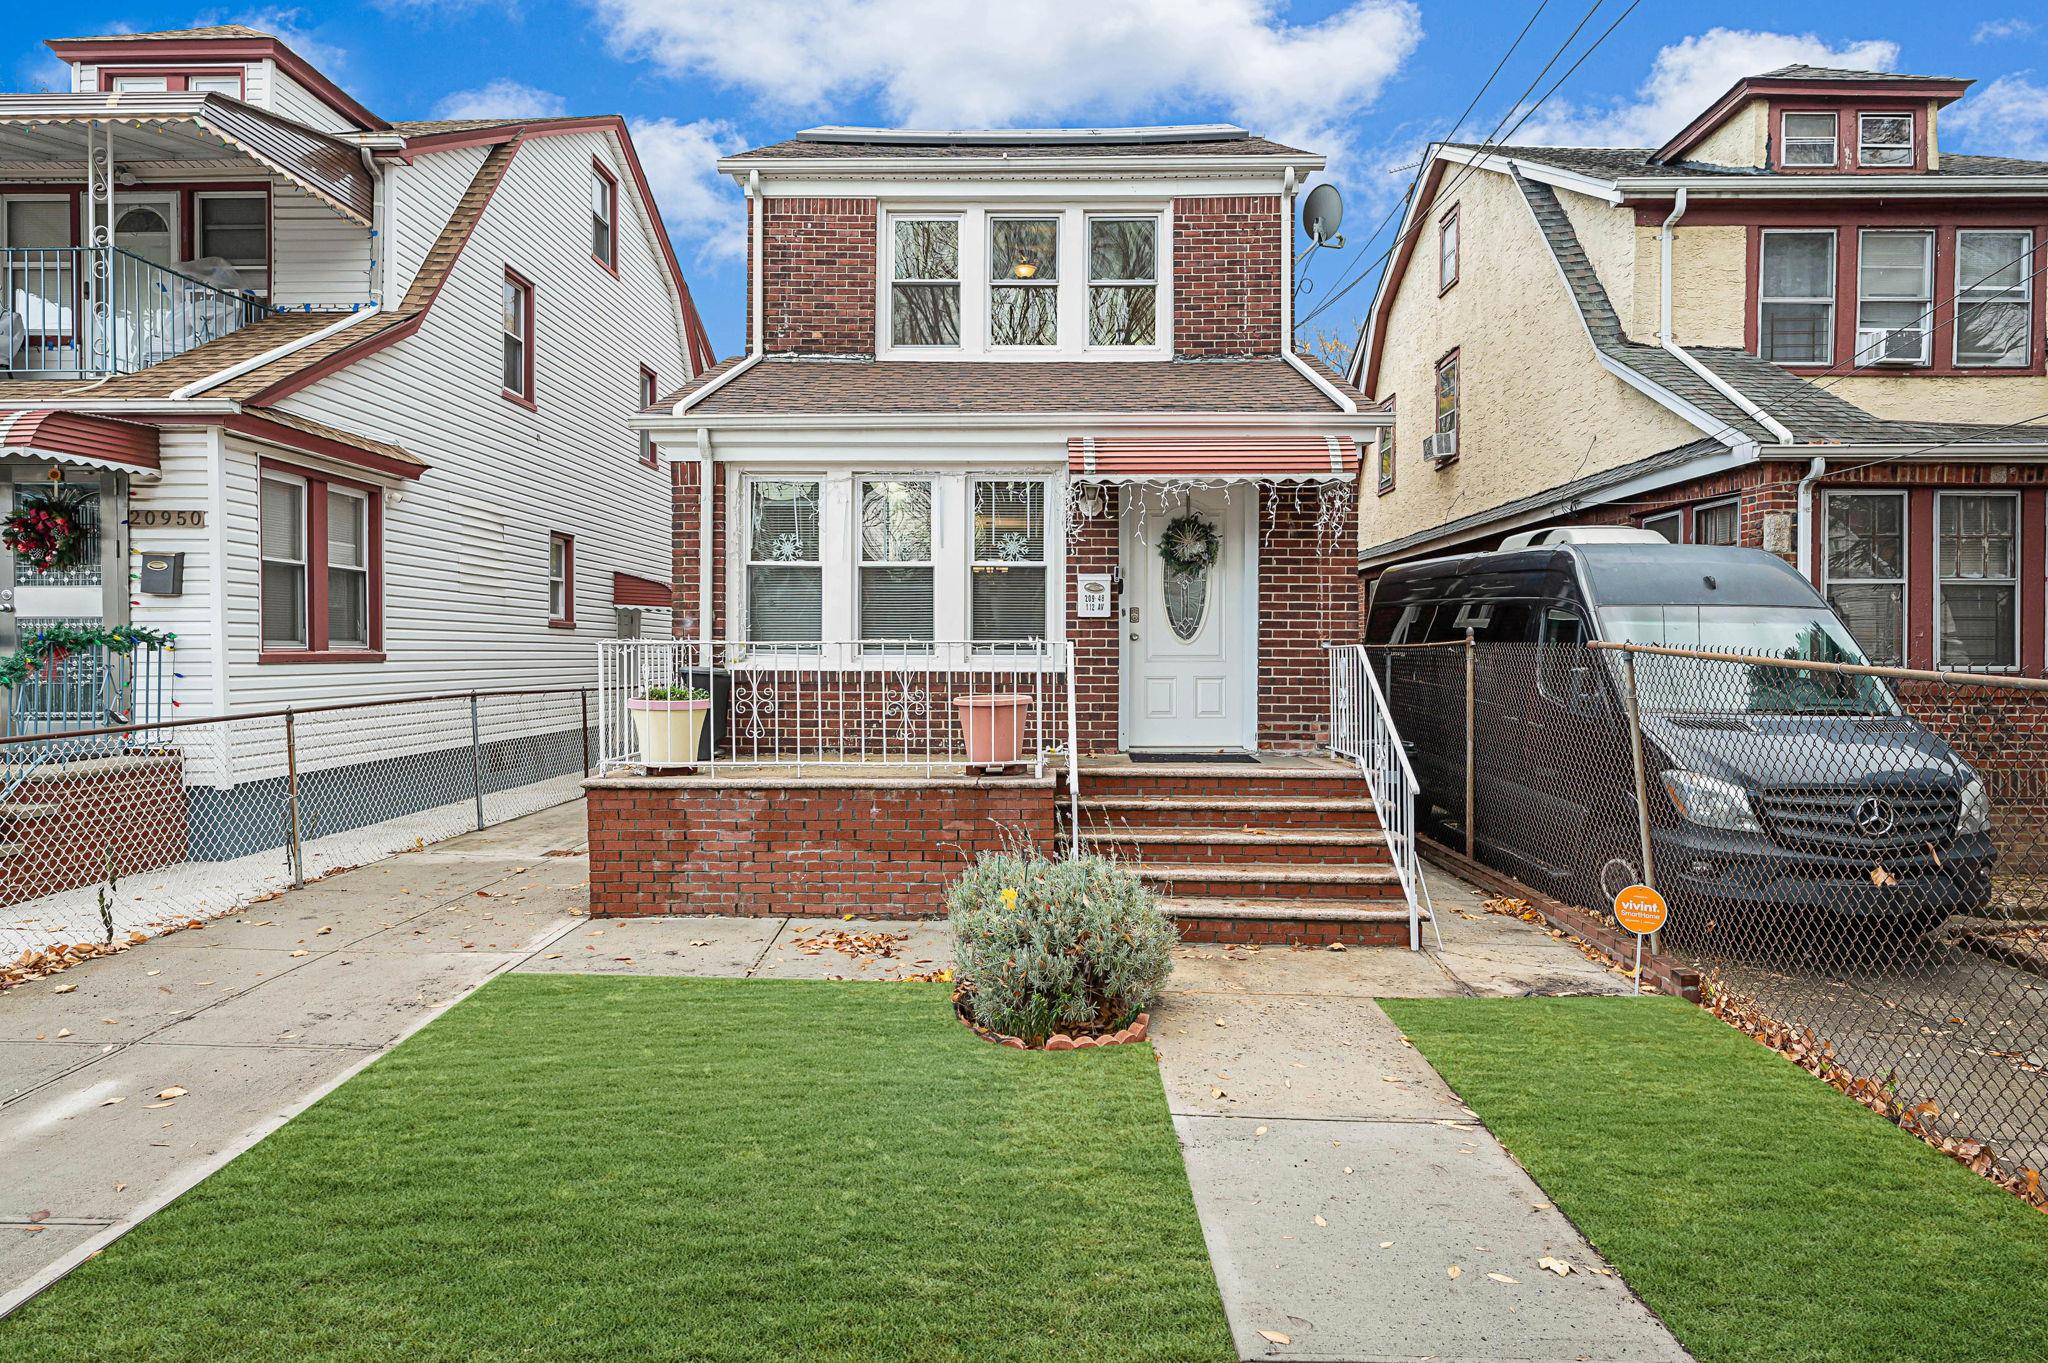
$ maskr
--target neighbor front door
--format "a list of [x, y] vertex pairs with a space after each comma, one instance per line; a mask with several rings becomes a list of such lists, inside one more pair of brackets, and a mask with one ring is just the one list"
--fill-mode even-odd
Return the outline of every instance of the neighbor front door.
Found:
[[[1251, 748], [1256, 566], [1251, 531], [1257, 489], [1245, 485], [1172, 493], [1134, 487], [1124, 490], [1128, 507], [1123, 517], [1125, 744], [1132, 749], [1206, 750]], [[1217, 547], [1213, 564], [1207, 568], [1174, 572], [1161, 558], [1161, 546], [1176, 524], [1185, 521], [1211, 528]]]

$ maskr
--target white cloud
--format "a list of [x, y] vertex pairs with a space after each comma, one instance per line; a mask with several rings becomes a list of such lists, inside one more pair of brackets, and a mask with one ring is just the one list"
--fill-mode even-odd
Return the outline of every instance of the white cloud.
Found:
[[715, 265], [744, 261], [746, 252], [746, 215], [743, 201], [733, 183], [719, 176], [714, 166], [718, 157], [743, 149], [746, 141], [729, 122], [703, 119], [685, 123], [665, 118], [633, 121], [629, 129], [651, 189], [679, 252], [693, 253], [699, 261]]
[[189, 26], [203, 27], [225, 24], [241, 24], [276, 36], [314, 66], [331, 75], [346, 66], [348, 54], [345, 49], [316, 37], [313, 30], [317, 19], [302, 8], [272, 5], [249, 9], [212, 10], [194, 17]]
[[1971, 40], [1975, 45], [2010, 38], [2023, 38], [2035, 33], [2035, 24], [2020, 17], [1983, 22], [1973, 33]]
[[2028, 71], [2000, 77], [1961, 104], [1941, 114], [1942, 148], [2025, 158], [2048, 158], [2048, 87], [2033, 82]]
[[1791, 63], [1865, 70], [1890, 70], [1898, 63], [1898, 44], [1883, 40], [1851, 41], [1836, 48], [1820, 37], [1716, 28], [1660, 49], [1649, 75], [1631, 98], [1600, 104], [1551, 103], [1505, 140], [1529, 144], [1650, 147], [1661, 145], [1744, 76], [1758, 75]]
[[1317, 24], [1287, 24], [1277, 0], [1016, 0], [1006, 5], [966, 7], [949, 0], [595, 0], [614, 47], [626, 55], [647, 58], [672, 76], [709, 78], [782, 113], [823, 111], [842, 101], [874, 98], [889, 119], [912, 126], [967, 127], [1224, 113], [1268, 136], [1332, 152], [1341, 150], [1359, 116], [1411, 54], [1421, 37], [1420, 14], [1411, 0], [1356, 0]]
[[506, 78], [498, 78], [479, 88], [452, 93], [437, 103], [434, 110], [435, 116], [442, 119], [545, 117], [562, 116], [566, 111], [566, 104], [562, 96]]

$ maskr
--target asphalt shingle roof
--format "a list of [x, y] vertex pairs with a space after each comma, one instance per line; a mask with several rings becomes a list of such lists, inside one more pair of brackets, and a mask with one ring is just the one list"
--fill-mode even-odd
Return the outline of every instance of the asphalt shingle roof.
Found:
[[1260, 156], [1309, 156], [1315, 154], [1255, 136], [1217, 140], [1113, 143], [1091, 141], [1007, 143], [911, 143], [818, 141], [794, 138], [739, 153], [731, 159], [780, 159], [933, 158], [1021, 160], [1056, 157], [1212, 156], [1231, 157]]
[[1794, 63], [1764, 73], [1760, 79], [1787, 79], [1837, 82], [1848, 81], [1876, 83], [1912, 83], [1954, 81], [1962, 79], [1958, 77], [1908, 74], [1904, 73], [1821, 67]]
[[[1656, 159], [1656, 148], [1589, 148], [1505, 145], [1449, 144], [1461, 150], [1490, 152], [1506, 159], [1521, 159], [1605, 180], [1639, 176], [1676, 174], [1760, 178], [1778, 178], [1777, 173], [1755, 168], [1725, 166], [1686, 160], [1665, 163]], [[1938, 170], [1920, 173], [1937, 177], [1974, 177], [2048, 174], [2048, 161], [1944, 153]]]

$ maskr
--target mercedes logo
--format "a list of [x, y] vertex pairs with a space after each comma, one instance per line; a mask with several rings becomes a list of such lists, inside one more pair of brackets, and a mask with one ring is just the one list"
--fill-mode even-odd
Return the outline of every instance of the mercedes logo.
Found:
[[1863, 799], [1855, 806], [1852, 817], [1856, 830], [1867, 838], [1880, 838], [1892, 832], [1896, 826], [1896, 814], [1890, 802], [1880, 797], [1872, 796]]

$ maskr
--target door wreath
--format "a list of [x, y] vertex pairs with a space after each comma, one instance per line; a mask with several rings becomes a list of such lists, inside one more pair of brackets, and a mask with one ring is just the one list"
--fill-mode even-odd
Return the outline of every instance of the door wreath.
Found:
[[13, 551], [20, 562], [43, 574], [77, 566], [84, 559], [90, 531], [85, 521], [86, 506], [94, 493], [79, 489], [60, 489], [22, 494], [13, 512], [0, 525], [0, 542]]
[[1169, 573], [1179, 576], [1201, 573], [1214, 567], [1220, 550], [1220, 536], [1216, 528], [1199, 514], [1188, 512], [1175, 519], [1166, 526], [1161, 536], [1159, 551], [1161, 561]]

